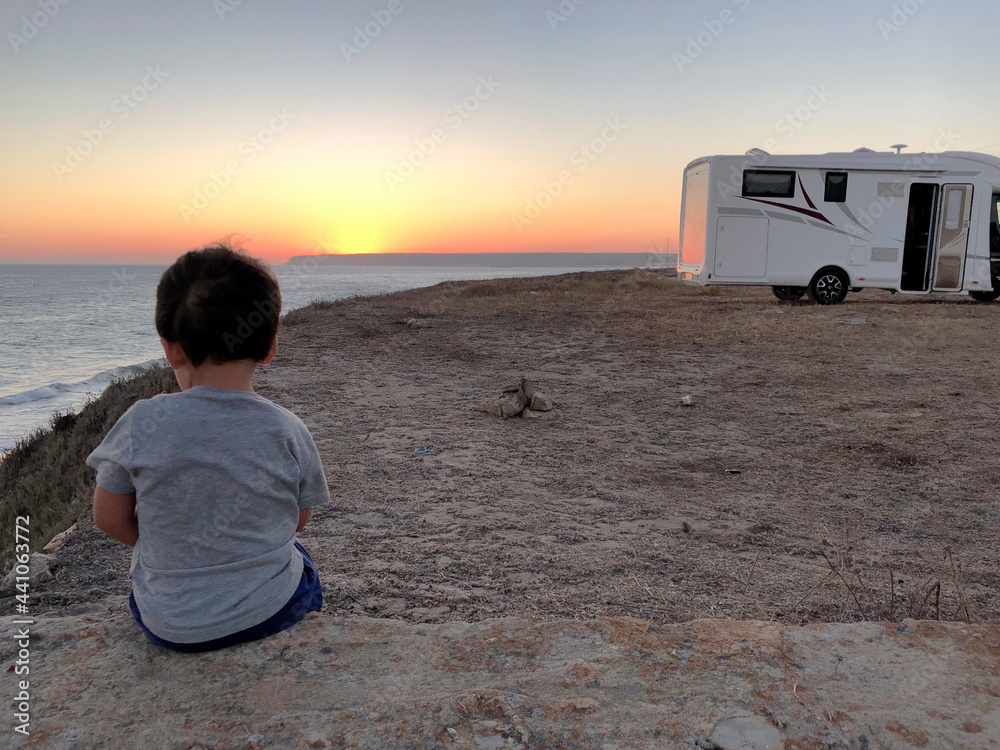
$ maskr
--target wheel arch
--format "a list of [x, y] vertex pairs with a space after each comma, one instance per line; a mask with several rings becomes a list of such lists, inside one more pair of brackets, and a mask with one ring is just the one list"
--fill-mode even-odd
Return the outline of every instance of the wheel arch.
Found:
[[810, 278], [810, 284], [819, 276], [824, 273], [834, 271], [841, 273], [848, 279], [848, 287], [855, 287], [854, 281], [857, 279], [853, 279], [850, 272], [844, 267], [835, 263], [830, 263], [819, 268]]

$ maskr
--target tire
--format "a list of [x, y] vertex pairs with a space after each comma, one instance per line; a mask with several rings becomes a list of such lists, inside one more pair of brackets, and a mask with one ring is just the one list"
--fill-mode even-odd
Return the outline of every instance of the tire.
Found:
[[971, 291], [969, 294], [971, 298], [977, 301], [987, 303], [993, 302], [999, 298], [1000, 298], [1000, 289], [996, 283], [993, 291]]
[[821, 270], [814, 276], [807, 290], [808, 297], [815, 303], [826, 306], [839, 304], [843, 302], [850, 288], [849, 278], [845, 272], [835, 267], [829, 267]]
[[776, 299], [783, 301], [799, 301], [806, 293], [805, 287], [783, 286], [772, 286], [772, 290]]

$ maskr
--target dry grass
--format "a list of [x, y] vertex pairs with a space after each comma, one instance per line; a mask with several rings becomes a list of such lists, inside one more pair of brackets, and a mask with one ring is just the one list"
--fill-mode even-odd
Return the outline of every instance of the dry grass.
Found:
[[[89, 504], [93, 493], [93, 472], [83, 462], [122, 414], [137, 400], [177, 389], [171, 370], [157, 367], [132, 378], [111, 383], [101, 396], [93, 400], [76, 414], [56, 415], [49, 429], [42, 429], [20, 442], [0, 463], [0, 522], [3, 528], [13, 529], [15, 516], [30, 515], [30, 533], [33, 551], [45, 545], [51, 537], [70, 526]], [[14, 534], [9, 534], [3, 539], [0, 557], [4, 571], [12, 564]]]

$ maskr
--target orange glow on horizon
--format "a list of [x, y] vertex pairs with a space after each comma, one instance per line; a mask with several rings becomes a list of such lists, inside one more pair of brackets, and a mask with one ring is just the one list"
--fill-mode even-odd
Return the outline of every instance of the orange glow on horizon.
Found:
[[129, 149], [102, 151], [59, 180], [46, 165], [36, 166], [17, 181], [0, 179], [0, 197], [6, 216], [0, 230], [0, 262], [168, 263], [184, 252], [237, 233], [244, 238], [247, 251], [278, 265], [293, 256], [323, 254], [425, 253], [646, 252], [674, 242], [680, 169], [676, 180], [646, 175], [640, 158], [623, 151], [620, 163], [597, 164], [550, 201], [544, 191], [565, 161], [561, 158], [548, 166], [525, 159], [518, 163], [487, 150], [453, 144], [400, 186], [385, 179], [394, 162], [367, 142], [358, 152], [330, 154], [325, 163], [315, 157], [331, 147], [321, 137], [305, 134], [300, 141], [278, 144], [218, 189], [218, 164], [225, 164], [226, 149], [208, 157], [200, 153], [180, 158], [167, 151], [145, 155], [143, 174], [135, 172], [136, 154]]

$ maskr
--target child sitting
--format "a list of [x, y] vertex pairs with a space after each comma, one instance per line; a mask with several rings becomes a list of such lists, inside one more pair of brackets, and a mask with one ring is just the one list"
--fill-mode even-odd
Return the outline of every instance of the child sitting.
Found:
[[98, 472], [93, 512], [96, 525], [111, 537], [132, 547], [130, 610], [150, 641], [179, 652], [207, 651], [262, 638], [288, 628], [322, 605], [322, 588], [311, 558], [294, 537], [308, 522], [311, 508], [330, 499], [318, 451], [305, 425], [297, 416], [252, 392], [252, 379], [258, 365], [269, 363], [276, 353], [281, 298], [277, 280], [266, 265], [222, 244], [185, 254], [161, 276], [156, 295], [156, 330], [182, 392], [136, 402], [119, 420], [86, 462]]

